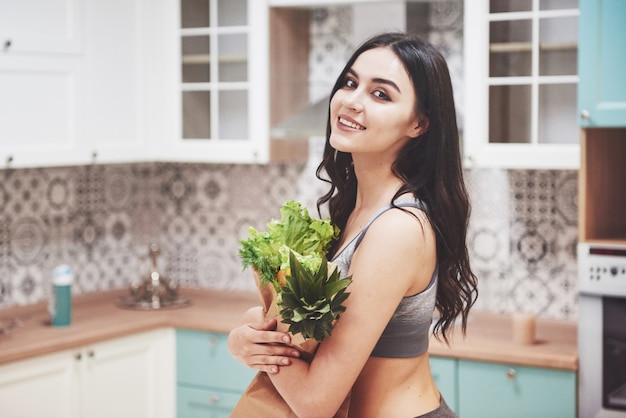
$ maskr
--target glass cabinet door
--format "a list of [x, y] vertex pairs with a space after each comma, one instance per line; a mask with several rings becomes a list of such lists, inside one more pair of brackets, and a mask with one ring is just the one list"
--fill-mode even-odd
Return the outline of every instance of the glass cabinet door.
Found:
[[489, 143], [578, 143], [578, 133], [576, 105], [577, 71], [577, 45], [578, 23], [577, 0], [542, 0], [538, 1], [524, 0], [492, 0], [489, 6]]
[[[492, 165], [513, 168], [574, 168], [578, 165], [579, 145], [579, 129], [577, 121], [578, 0], [466, 0], [465, 4], [466, 104], [464, 138], [467, 144], [468, 161], [479, 161], [479, 165]], [[567, 161], [557, 158], [567, 154]]]
[[248, 42], [249, 32], [247, 0], [180, 0], [180, 26], [182, 59], [181, 66], [182, 138], [186, 140], [224, 141], [231, 140], [245, 140], [249, 137], [248, 116], [249, 86], [248, 73]]

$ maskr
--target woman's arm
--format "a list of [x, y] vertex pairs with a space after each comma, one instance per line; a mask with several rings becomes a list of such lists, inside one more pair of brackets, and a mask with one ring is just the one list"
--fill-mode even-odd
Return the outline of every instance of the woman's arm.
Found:
[[248, 367], [272, 374], [279, 372], [279, 366], [286, 366], [291, 364], [291, 357], [298, 358], [299, 351], [286, 345], [290, 343], [290, 336], [286, 333], [276, 331], [276, 320], [265, 321], [263, 308], [259, 306], [250, 309], [244, 314], [241, 325], [231, 330], [228, 336], [228, 344], [229, 350], [235, 359]]
[[403, 297], [421, 291], [428, 285], [436, 264], [436, 253], [432, 231], [427, 222], [420, 223], [411, 215], [399, 210], [391, 210], [380, 216], [371, 226], [353, 257], [351, 267], [352, 282], [348, 289], [350, 295], [345, 303], [346, 310], [339, 319], [330, 337], [322, 342], [310, 364], [300, 360], [294, 360], [293, 364], [270, 377], [278, 391], [298, 416], [303, 417], [332, 416], [340, 406], [359, 376], [379, 338]]

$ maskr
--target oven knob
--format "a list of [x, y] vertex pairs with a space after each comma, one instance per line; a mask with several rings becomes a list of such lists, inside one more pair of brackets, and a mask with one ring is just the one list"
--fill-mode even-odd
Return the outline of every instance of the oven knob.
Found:
[[616, 276], [618, 273], [618, 268], [614, 266], [610, 268], [610, 271], [613, 276]]

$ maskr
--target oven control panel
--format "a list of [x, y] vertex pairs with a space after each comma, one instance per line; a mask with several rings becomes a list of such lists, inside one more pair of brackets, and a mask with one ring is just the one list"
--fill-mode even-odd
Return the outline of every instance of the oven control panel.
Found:
[[580, 293], [610, 296], [621, 296], [626, 297], [626, 245], [612, 245], [580, 243], [578, 245], [579, 289]]

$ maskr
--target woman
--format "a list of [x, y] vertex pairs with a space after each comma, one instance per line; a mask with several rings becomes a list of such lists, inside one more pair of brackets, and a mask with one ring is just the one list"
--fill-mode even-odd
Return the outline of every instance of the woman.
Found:
[[435, 306], [439, 316], [433, 331], [446, 341], [456, 318], [460, 315], [464, 333], [469, 311], [477, 296], [476, 279], [470, 269], [465, 239], [469, 214], [469, 203], [463, 180], [452, 88], [446, 62], [433, 46], [402, 33], [386, 33], [371, 38], [356, 50], [341, 73], [332, 91], [324, 157], [316, 173], [321, 180], [325, 172], [331, 189], [318, 200], [318, 208], [327, 203], [331, 219], [343, 231], [329, 252], [329, 258], [338, 265], [343, 274], [353, 276], [345, 311], [339, 319], [331, 337], [322, 342], [310, 364], [297, 358], [297, 352], [288, 346], [273, 344], [288, 341], [288, 335], [273, 331], [274, 323], [263, 324], [263, 313], [258, 309], [249, 310], [243, 324], [229, 334], [229, 345], [232, 354], [246, 366], [268, 372], [275, 388], [299, 417], [331, 417], [350, 393], [349, 417], [455, 417], [442, 398], [431, 376], [427, 351], [429, 330]]

